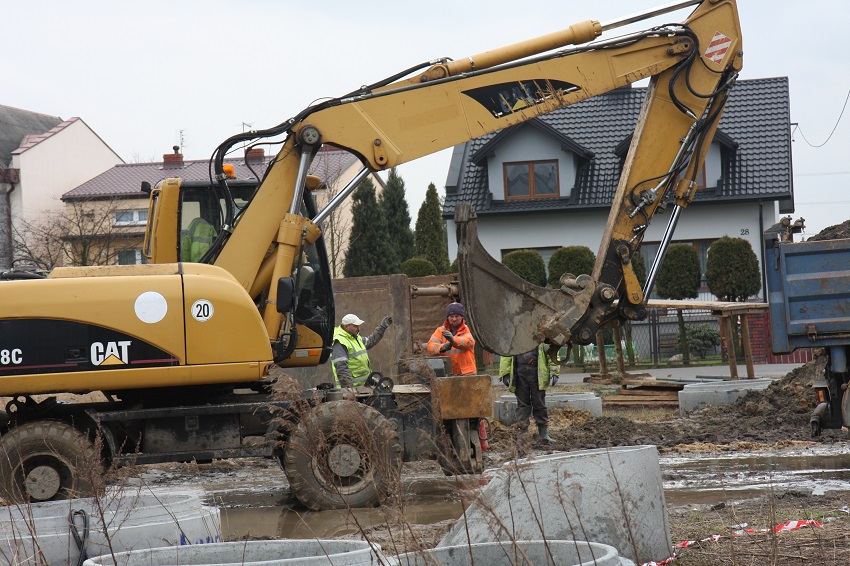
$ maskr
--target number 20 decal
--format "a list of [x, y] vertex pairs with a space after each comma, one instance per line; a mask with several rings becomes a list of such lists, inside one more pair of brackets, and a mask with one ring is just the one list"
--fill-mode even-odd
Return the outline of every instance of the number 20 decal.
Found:
[[214, 315], [214, 309], [213, 305], [209, 300], [203, 299], [199, 299], [192, 304], [191, 311], [192, 317], [201, 322], [208, 321]]

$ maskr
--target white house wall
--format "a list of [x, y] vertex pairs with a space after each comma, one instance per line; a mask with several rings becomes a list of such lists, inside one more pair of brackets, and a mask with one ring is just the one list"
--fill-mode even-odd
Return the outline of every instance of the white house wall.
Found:
[[[504, 250], [569, 246], [574, 245], [586, 246], [598, 254], [602, 236], [607, 220], [608, 211], [590, 211], [586, 212], [478, 216], [479, 239], [490, 255], [500, 261]], [[761, 264], [761, 242], [759, 220], [759, 205], [755, 203], [739, 203], [726, 205], [691, 205], [681, 215], [672, 241], [682, 241], [714, 239], [724, 236], [739, 237], [749, 241]], [[644, 242], [660, 242], [670, 215], [666, 213], [656, 215], [645, 237]], [[447, 224], [449, 255], [453, 260], [457, 254], [455, 223], [450, 219]], [[767, 228], [776, 222], [778, 217], [774, 203], [769, 203], [763, 207], [763, 227]]]
[[64, 205], [60, 199], [62, 195], [123, 161], [120, 157], [105, 144], [82, 120], [77, 120], [23, 152], [13, 155], [12, 167], [20, 170], [20, 184], [12, 194], [12, 213], [16, 223], [19, 219], [28, 222], [36, 221], [46, 212], [61, 210]]
[[497, 145], [495, 157], [491, 156], [487, 161], [489, 185], [494, 200], [504, 200], [505, 194], [504, 172], [503, 164], [510, 162], [525, 162], [557, 159], [558, 163], [560, 196], [569, 197], [574, 187], [576, 177], [575, 156], [570, 152], [564, 151], [556, 140], [551, 137], [542, 135], [539, 131], [531, 127], [527, 126], [520, 129]]

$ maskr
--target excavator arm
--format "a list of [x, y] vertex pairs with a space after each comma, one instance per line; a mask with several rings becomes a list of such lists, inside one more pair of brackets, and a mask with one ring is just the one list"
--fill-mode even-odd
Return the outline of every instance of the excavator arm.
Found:
[[[643, 317], [643, 294], [629, 264], [658, 205], [673, 191], [679, 208], [693, 200], [697, 172], [707, 150], [728, 92], [742, 63], [741, 34], [734, 0], [689, 0], [605, 25], [591, 20], [559, 32], [458, 60], [441, 60], [411, 68], [385, 80], [310, 107], [274, 128], [235, 135], [217, 148], [212, 167], [223, 200], [231, 201], [222, 164], [231, 149], [280, 137], [283, 144], [248, 206], [238, 210], [229, 206], [225, 226], [203, 260], [226, 269], [254, 296], [266, 296], [264, 317], [270, 338], [280, 352], [293, 337], [291, 285], [283, 284], [297, 273], [304, 246], [322, 236], [318, 225], [328, 210], [309, 220], [298, 213], [311, 160], [323, 143], [352, 151], [363, 162], [363, 169], [342, 192], [343, 199], [369, 171], [381, 171], [646, 78], [652, 78], [592, 276], [565, 278], [560, 289], [540, 289], [519, 280], [486, 254], [477, 241], [474, 210], [461, 206], [458, 219], [459, 261], [468, 318], [484, 346], [502, 355], [528, 351], [538, 342], [590, 341], [596, 328], [612, 320]], [[686, 21], [610, 39], [597, 39], [603, 32], [626, 23], [689, 5], [698, 6]], [[315, 341], [316, 337], [300, 334], [298, 348]]]

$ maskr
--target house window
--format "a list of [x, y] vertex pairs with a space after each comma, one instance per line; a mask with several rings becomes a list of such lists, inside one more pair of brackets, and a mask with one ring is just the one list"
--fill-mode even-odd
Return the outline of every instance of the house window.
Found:
[[133, 265], [147, 263], [140, 249], [124, 249], [117, 252], [117, 265]]
[[549, 198], [559, 196], [559, 186], [558, 163], [555, 159], [550, 161], [504, 163], [505, 193], [506, 199], [537, 198]]
[[135, 209], [133, 210], [117, 210], [114, 214], [115, 220], [114, 224], [117, 226], [129, 226], [144, 225], [147, 223], [148, 213], [148, 209]]

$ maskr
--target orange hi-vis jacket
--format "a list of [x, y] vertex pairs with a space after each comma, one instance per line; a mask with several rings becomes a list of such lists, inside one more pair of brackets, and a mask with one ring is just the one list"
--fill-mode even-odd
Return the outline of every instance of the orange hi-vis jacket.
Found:
[[440, 352], [441, 347], [448, 342], [442, 334], [444, 330], [452, 330], [447, 319], [444, 323], [434, 331], [427, 345], [428, 353], [435, 356], [449, 356], [452, 363], [452, 371], [454, 375], [473, 375], [477, 373], [474, 350], [475, 341], [468, 326], [463, 321], [454, 336], [455, 346], [444, 352]]

